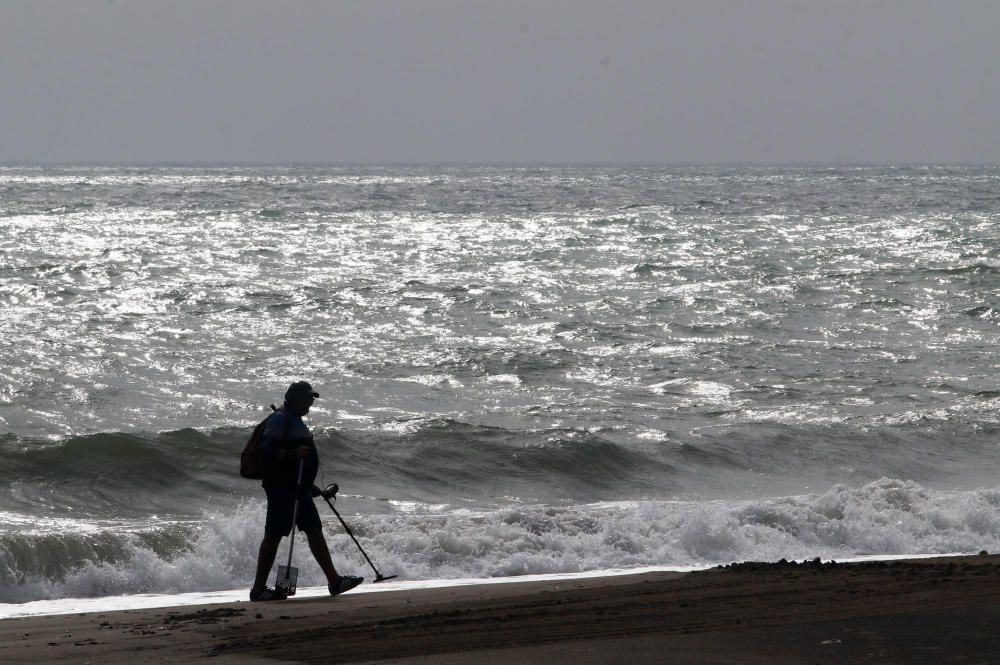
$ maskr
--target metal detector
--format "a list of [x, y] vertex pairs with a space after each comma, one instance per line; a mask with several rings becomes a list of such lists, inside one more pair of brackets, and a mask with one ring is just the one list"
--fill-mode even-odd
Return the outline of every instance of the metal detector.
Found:
[[383, 576], [365, 552], [353, 533], [334, 506], [330, 498], [336, 499], [336, 495], [339, 490], [337, 483], [330, 483], [320, 494], [333, 511], [347, 533], [354, 542], [376, 575], [374, 582], [380, 582], [392, 579], [398, 577], [395, 575]]
[[293, 505], [293, 510], [291, 530], [289, 534], [289, 549], [287, 566], [278, 565], [275, 590], [284, 592], [287, 596], [295, 596], [297, 585], [298, 569], [292, 566], [292, 558], [299, 500], [299, 496], [301, 489], [305, 459], [301, 459], [299, 465], [295, 499]]

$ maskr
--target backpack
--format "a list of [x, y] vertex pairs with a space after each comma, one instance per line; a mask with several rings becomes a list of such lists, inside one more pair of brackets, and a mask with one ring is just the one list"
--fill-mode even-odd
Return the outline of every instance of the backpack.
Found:
[[[257, 459], [257, 453], [262, 436], [267, 423], [273, 413], [270, 414], [255, 427], [241, 454], [240, 463], [240, 475], [244, 478], [258, 480], [263, 479], [263, 470]], [[271, 408], [274, 413], [278, 410], [272, 403]]]

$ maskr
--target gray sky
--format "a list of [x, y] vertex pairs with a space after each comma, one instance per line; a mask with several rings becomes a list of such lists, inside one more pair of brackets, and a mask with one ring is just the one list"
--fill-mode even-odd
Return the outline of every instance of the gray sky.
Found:
[[0, 161], [639, 162], [1000, 162], [1000, 1], [687, 1], [423, 0], [328, 2], [287, 0], [109, 1], [0, 0]]

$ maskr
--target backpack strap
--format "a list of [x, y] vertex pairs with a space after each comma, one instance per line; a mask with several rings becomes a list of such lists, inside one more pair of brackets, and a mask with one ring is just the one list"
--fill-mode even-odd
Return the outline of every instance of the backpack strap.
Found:
[[[287, 410], [283, 410], [283, 406], [282, 409], [285, 416], [285, 425], [282, 438], [282, 442], [287, 442], [289, 432], [291, 425], [290, 419]], [[279, 407], [276, 407], [273, 403], [270, 406], [273, 412], [279, 411]]]

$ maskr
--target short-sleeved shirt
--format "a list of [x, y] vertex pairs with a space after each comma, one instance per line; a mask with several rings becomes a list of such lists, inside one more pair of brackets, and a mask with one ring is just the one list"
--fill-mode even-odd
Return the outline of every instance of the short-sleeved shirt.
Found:
[[[291, 411], [286, 404], [271, 415], [267, 421], [258, 450], [259, 460], [264, 471], [262, 484], [269, 494], [280, 493], [295, 494], [298, 477], [299, 460], [294, 450], [302, 445], [311, 448], [303, 466], [302, 493], [308, 496], [317, 474], [319, 463], [317, 451], [312, 434], [300, 416]], [[293, 451], [279, 456], [277, 451]]]

